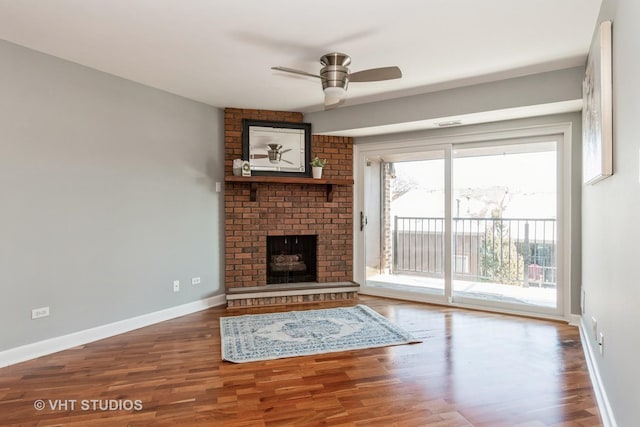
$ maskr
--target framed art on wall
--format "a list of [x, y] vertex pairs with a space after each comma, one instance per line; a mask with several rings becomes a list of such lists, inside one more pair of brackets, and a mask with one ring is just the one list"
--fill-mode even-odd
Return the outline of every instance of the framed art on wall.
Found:
[[311, 168], [309, 164], [311, 157], [311, 123], [296, 123], [261, 121], [244, 119], [242, 136], [243, 144], [242, 158], [250, 163], [251, 175], [296, 176], [310, 176]]
[[605, 21], [599, 25], [590, 48], [583, 86], [583, 112], [582, 117], [583, 147], [583, 182], [587, 184], [593, 184], [612, 175], [613, 171], [613, 141], [612, 118], [612, 26], [611, 21]]

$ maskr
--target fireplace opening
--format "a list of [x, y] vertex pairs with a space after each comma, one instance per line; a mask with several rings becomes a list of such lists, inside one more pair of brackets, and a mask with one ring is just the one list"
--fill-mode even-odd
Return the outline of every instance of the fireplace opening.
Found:
[[288, 236], [267, 236], [267, 284], [291, 283], [304, 282], [317, 282], [316, 252], [317, 240], [317, 235], [290, 235]]

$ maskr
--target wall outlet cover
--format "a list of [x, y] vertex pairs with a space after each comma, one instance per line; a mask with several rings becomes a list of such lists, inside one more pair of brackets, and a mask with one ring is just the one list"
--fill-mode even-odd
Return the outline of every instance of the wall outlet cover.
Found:
[[604, 336], [602, 332], [601, 332], [598, 337], [598, 341], [599, 349], [600, 354], [603, 355], [604, 351]]

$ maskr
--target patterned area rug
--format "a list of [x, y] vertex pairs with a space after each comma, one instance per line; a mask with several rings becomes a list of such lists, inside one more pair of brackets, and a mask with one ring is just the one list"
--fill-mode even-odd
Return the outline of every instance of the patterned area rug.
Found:
[[239, 363], [351, 350], [421, 342], [410, 334], [390, 322], [384, 317], [363, 304], [354, 307], [350, 307], [265, 314], [247, 315], [220, 318], [222, 345], [222, 360]]

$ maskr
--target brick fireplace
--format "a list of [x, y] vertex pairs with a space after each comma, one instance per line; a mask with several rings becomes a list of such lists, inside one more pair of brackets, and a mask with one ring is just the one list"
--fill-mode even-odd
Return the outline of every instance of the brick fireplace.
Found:
[[[225, 285], [229, 307], [276, 305], [356, 298], [358, 286], [352, 282], [353, 272], [353, 254], [352, 137], [312, 135], [311, 155], [329, 159], [322, 178], [339, 185], [312, 185], [308, 183], [265, 182], [251, 183], [228, 179], [225, 184]], [[293, 281], [277, 284], [268, 284], [268, 264], [273, 260], [267, 259], [267, 242], [270, 236], [314, 236], [315, 250], [315, 282]], [[242, 119], [288, 122], [303, 122], [302, 113], [226, 108], [225, 113], [225, 176], [232, 177], [232, 161], [242, 157]], [[295, 262], [293, 257], [281, 260]]]

